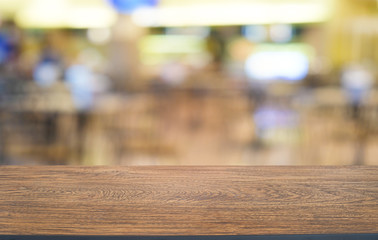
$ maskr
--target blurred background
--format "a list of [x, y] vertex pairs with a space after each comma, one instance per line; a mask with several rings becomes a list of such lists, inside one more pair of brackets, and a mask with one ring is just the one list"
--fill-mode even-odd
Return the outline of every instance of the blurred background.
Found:
[[377, 81], [378, 51], [378, 1], [374, 0], [0, 0], [0, 165], [55, 165], [59, 164], [82, 165], [378, 165], [378, 104]]

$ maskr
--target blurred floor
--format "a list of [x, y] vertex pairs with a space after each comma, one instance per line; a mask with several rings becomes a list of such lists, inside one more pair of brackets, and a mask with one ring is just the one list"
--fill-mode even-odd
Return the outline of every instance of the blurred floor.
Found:
[[[244, 91], [209, 91], [184, 90], [159, 93], [143, 93], [130, 96], [104, 99], [104, 109], [99, 108], [95, 111], [86, 113], [84, 119], [85, 123], [79, 131], [80, 122], [77, 115], [73, 113], [42, 115], [25, 113], [21, 118], [19, 114], [15, 117], [25, 129], [17, 135], [11, 128], [6, 136], [4, 164], [42, 164], [127, 165], [345, 165], [359, 164], [378, 165], [378, 140], [376, 115], [371, 114], [375, 111], [367, 111], [368, 119], [357, 121], [349, 116], [347, 107], [323, 107], [315, 105], [307, 106], [288, 104], [287, 108], [298, 116], [298, 122], [290, 123], [291, 125], [265, 130], [266, 134], [261, 137], [253, 114], [257, 108]], [[38, 143], [37, 136], [41, 135], [52, 120], [56, 126], [55, 135]], [[25, 139], [32, 129], [35, 137], [31, 140]], [[18, 124], [8, 118], [8, 128]]]

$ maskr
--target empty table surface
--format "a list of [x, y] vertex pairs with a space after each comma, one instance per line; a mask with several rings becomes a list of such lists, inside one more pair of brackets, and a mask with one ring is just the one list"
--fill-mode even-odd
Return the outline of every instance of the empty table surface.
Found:
[[0, 235], [149, 235], [258, 235], [281, 234], [334, 234], [357, 233], [378, 233], [378, 167], [185, 167], [88, 167], [42, 166], [31, 167], [5, 166], [0, 168]]

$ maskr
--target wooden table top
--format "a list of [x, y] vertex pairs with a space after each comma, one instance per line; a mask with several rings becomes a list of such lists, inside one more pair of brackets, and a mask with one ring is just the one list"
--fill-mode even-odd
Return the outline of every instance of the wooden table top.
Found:
[[69, 167], [63, 166], [15, 167], [0, 167], [0, 235], [140, 235], [258, 235], [281, 234], [335, 234], [358, 233], [378, 233], [378, 167]]

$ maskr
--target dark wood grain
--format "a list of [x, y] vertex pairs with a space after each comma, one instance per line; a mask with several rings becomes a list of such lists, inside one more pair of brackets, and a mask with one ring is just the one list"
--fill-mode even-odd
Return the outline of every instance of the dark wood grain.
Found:
[[0, 167], [0, 234], [32, 234], [107, 235], [220, 235], [305, 234], [378, 233], [378, 167], [373, 167]]

